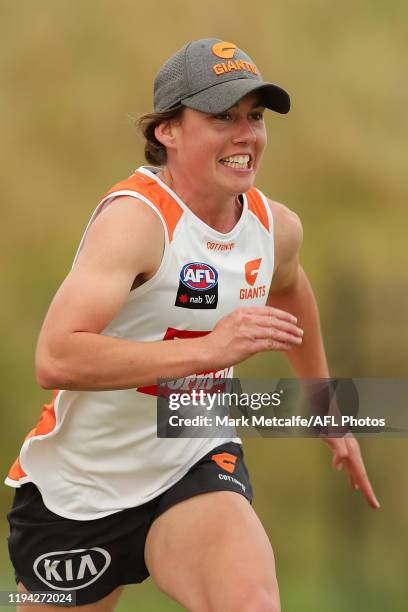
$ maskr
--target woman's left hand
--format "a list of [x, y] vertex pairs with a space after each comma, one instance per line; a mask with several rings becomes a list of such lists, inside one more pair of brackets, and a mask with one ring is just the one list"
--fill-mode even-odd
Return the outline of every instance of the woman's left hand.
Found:
[[338, 471], [346, 467], [351, 488], [355, 490], [361, 490], [370, 506], [374, 509], [378, 509], [380, 505], [374, 493], [366, 471], [359, 444], [355, 437], [349, 433], [340, 438], [323, 437], [322, 440], [327, 443], [333, 452], [332, 467]]

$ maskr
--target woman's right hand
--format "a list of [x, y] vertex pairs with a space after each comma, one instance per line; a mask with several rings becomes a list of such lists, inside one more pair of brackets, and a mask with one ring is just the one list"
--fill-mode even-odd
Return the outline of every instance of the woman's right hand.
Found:
[[242, 307], [225, 316], [217, 323], [212, 332], [205, 337], [205, 341], [212, 344], [208, 347], [214, 355], [215, 361], [220, 368], [236, 364], [259, 352], [268, 351], [286, 351], [302, 343], [303, 330], [296, 325], [297, 321], [296, 317], [289, 313], [269, 306]]

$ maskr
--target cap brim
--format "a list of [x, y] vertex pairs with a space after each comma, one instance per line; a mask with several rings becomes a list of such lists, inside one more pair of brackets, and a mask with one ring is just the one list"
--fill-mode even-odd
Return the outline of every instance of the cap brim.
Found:
[[182, 99], [181, 103], [188, 107], [199, 111], [213, 114], [223, 112], [235, 105], [237, 102], [250, 93], [259, 91], [261, 104], [265, 107], [282, 114], [288, 113], [290, 108], [290, 98], [287, 92], [278, 86], [270, 83], [266, 83], [255, 79], [241, 78], [218, 83], [192, 96]]

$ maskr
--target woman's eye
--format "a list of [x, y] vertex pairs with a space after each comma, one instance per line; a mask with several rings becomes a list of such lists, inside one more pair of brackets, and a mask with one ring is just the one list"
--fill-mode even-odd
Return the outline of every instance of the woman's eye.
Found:
[[251, 114], [252, 118], [258, 121], [263, 119], [263, 113], [261, 112], [256, 112]]
[[215, 115], [216, 120], [217, 119], [222, 120], [229, 120], [231, 119], [231, 115], [228, 113], [221, 113], [217, 115]]

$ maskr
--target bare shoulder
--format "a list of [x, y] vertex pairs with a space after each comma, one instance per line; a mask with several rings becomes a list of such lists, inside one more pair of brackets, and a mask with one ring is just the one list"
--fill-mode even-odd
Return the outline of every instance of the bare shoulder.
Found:
[[286, 206], [281, 203], [268, 199], [267, 200], [271, 210], [274, 220], [275, 255], [277, 264], [287, 261], [296, 256], [300, 249], [303, 239], [303, 229], [300, 217]]
[[131, 197], [122, 197], [114, 200], [98, 215], [91, 225], [76, 263], [58, 290], [48, 311], [39, 340], [38, 349], [39, 353], [52, 342], [56, 347], [62, 338], [77, 330], [99, 333], [107, 326], [125, 302], [136, 278], [140, 278], [142, 283], [153, 275], [160, 266], [164, 247], [164, 232], [161, 222], [156, 213], [143, 202]]
[[155, 260], [162, 255], [164, 244], [164, 231], [161, 220], [155, 211], [144, 202], [131, 196], [121, 196], [116, 198], [103, 209], [93, 222], [88, 232], [83, 248], [77, 263], [95, 253], [100, 260], [129, 260], [136, 259], [139, 267], [141, 262], [148, 263], [151, 258]]
[[102, 231], [108, 227], [112, 230], [119, 228], [124, 232], [124, 238], [129, 235], [140, 234], [140, 238], [147, 242], [151, 239], [151, 234], [159, 234], [163, 233], [162, 223], [158, 215], [148, 204], [137, 198], [130, 196], [119, 196], [109, 203], [96, 218], [93, 223], [94, 231]]

